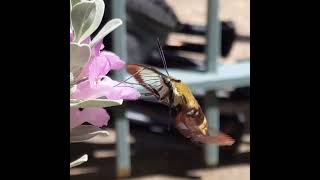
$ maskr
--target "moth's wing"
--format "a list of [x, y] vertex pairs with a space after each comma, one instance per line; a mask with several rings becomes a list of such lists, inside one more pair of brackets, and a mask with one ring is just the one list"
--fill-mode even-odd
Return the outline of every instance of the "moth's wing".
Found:
[[157, 100], [163, 102], [167, 104], [169, 104], [169, 97], [170, 89], [164, 82], [164, 78], [168, 77], [155, 69], [149, 66], [137, 64], [128, 64], [127, 66], [127, 70], [139, 83], [141, 85], [156, 97]]
[[[226, 134], [221, 132], [216, 129], [212, 128], [209, 128], [208, 130], [209, 134], [205, 135], [201, 134], [202, 135], [195, 136], [194, 135], [193, 140], [207, 144], [215, 144], [223, 146], [229, 146], [233, 144], [234, 144], [235, 140], [233, 138]], [[213, 131], [215, 133], [210, 133]]]

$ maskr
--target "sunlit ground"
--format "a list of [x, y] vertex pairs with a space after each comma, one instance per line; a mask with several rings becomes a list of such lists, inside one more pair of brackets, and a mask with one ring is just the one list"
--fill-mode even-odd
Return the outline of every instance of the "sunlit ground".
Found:
[[[237, 32], [237, 34], [250, 37], [250, 0], [220, 0], [220, 9], [219, 14], [220, 20], [229, 21], [233, 21]], [[178, 17], [181, 22], [186, 23], [197, 25], [205, 25], [207, 20], [206, 18], [207, 8], [207, 0], [187, 0], [187, 4], [185, 0], [166, 0], [170, 6], [174, 9]], [[236, 41], [228, 57], [219, 59], [224, 63], [233, 63], [250, 57], [250, 42]], [[203, 37], [186, 35], [175, 34], [173, 33], [169, 39], [169, 44], [176, 44], [181, 41], [185, 41], [195, 43], [202, 43], [206, 41]], [[189, 53], [188, 56], [193, 58], [197, 60], [202, 60], [206, 57], [203, 54]]]
[[[234, 179], [241, 180], [246, 180], [250, 179], [250, 135], [245, 135], [242, 139], [242, 143], [238, 150], [238, 152], [232, 160], [222, 160], [221, 165], [214, 168], [206, 168], [203, 162], [203, 153], [202, 148], [189, 142], [182, 137], [176, 134], [158, 134], [145, 131], [144, 128], [134, 128], [137, 130], [132, 130], [131, 145], [132, 173], [132, 177], [127, 179], [209, 179], [216, 178], [220, 180], [230, 180]], [[71, 179], [75, 180], [90, 179], [111, 179], [115, 178], [115, 159], [116, 155], [115, 146], [115, 142], [116, 138], [114, 130], [110, 129], [109, 131], [111, 135], [108, 137], [97, 137], [85, 143], [71, 145], [71, 148], [77, 149], [76, 153], [72, 152], [72, 157], [76, 157], [88, 152], [89, 157], [89, 161], [81, 166], [74, 168], [70, 170]]]

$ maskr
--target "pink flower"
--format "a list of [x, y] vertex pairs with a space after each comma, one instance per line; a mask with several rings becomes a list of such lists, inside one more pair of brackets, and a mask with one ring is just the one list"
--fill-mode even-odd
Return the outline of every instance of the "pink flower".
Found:
[[103, 77], [111, 70], [118, 70], [124, 67], [125, 63], [125, 62], [121, 60], [118, 56], [111, 52], [103, 51], [100, 53], [93, 53], [93, 54], [89, 61], [84, 67], [78, 78], [79, 79], [83, 78], [84, 77], [88, 77], [89, 81], [90, 81], [91, 85], [93, 85]]
[[[129, 85], [125, 83], [118, 83], [105, 75], [111, 70], [119, 70], [125, 66], [125, 62], [120, 59], [116, 54], [107, 51], [103, 51], [104, 46], [102, 42], [98, 42], [91, 50], [91, 56], [89, 60], [83, 67], [78, 77], [75, 77], [76, 80], [81, 80], [87, 77], [87, 80], [80, 82], [77, 86], [76, 90], [71, 94], [71, 98], [74, 99], [85, 100], [101, 98], [105, 98], [113, 100], [119, 99], [130, 100], [135, 100], [140, 97], [140, 93], [135, 89]], [[72, 108], [70, 110], [70, 129], [80, 125], [85, 122], [89, 122], [93, 125], [100, 127], [106, 124], [110, 118], [108, 114], [104, 109], [100, 108], [87, 108], [82, 111]], [[92, 41], [89, 37], [82, 43], [88, 44]], [[70, 42], [73, 37], [72, 33], [70, 33]]]
[[[95, 47], [93, 47], [91, 52], [91, 56], [89, 60], [84, 66], [80, 74], [76, 79], [79, 80], [87, 76], [90, 82], [92, 86], [93, 85], [109, 72], [111, 70], [117, 70], [121, 69], [125, 66], [125, 62], [120, 59], [117, 55], [111, 52], [107, 51], [103, 51], [101, 50], [105, 47], [104, 46], [101, 41], [97, 43]], [[88, 44], [90, 43], [90, 39], [86, 40], [85, 40]]]
[[107, 111], [101, 108], [86, 108], [81, 111], [80, 110], [75, 108], [71, 108], [70, 111], [70, 129], [74, 128], [84, 123], [85, 122], [87, 122], [93, 125], [98, 127], [102, 127], [103, 125], [107, 125], [108, 121], [109, 121], [110, 117], [107, 112]]
[[[125, 83], [121, 83], [119, 86], [115, 86], [120, 82], [115, 81], [105, 75], [111, 70], [117, 70], [121, 69], [125, 66], [125, 62], [120, 59], [117, 55], [111, 52], [102, 50], [104, 47], [102, 42], [98, 42], [92, 49], [91, 52], [91, 56], [88, 62], [84, 66], [81, 72], [77, 78], [76, 76], [76, 80], [80, 80], [88, 76], [88, 81], [84, 81], [78, 84], [75, 92], [71, 96], [71, 98], [79, 99], [83, 100], [90, 99], [94, 99], [104, 97], [108, 99], [117, 99], [136, 100], [140, 95], [138, 91], [131, 86]], [[92, 41], [88, 37], [84, 42], [89, 44]]]
[[76, 91], [72, 94], [71, 98], [83, 100], [101, 98], [99, 97], [104, 97], [108, 99], [115, 100], [119, 99], [134, 100], [138, 99], [140, 97], [140, 93], [135, 89], [129, 85], [125, 83], [121, 84], [120, 85], [118, 81], [115, 81], [108, 77], [104, 77], [104, 79], [99, 81], [94, 85], [92, 87], [89, 81], [85, 81], [77, 85], [77, 87]]

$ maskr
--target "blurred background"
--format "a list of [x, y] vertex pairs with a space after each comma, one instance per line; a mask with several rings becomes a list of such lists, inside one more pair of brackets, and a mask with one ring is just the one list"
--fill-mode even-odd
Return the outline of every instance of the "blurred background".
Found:
[[[162, 68], [162, 63], [157, 53], [156, 40], [159, 36], [163, 46], [170, 74], [180, 74], [186, 72], [185, 76], [192, 78], [193, 73], [208, 73], [204, 76], [212, 77], [211, 84], [216, 78], [220, 88], [213, 88], [216, 98], [211, 100], [218, 102], [220, 130], [235, 138], [237, 143], [230, 147], [219, 148], [219, 162], [214, 165], [207, 164], [204, 145], [194, 143], [180, 135], [173, 127], [174, 121], [169, 116], [168, 108], [161, 105], [152, 100], [146, 99], [126, 103], [125, 117], [129, 120], [130, 128], [130, 138], [131, 176], [126, 179], [193, 179], [246, 180], [250, 179], [250, 73], [248, 68], [243, 68], [242, 64], [250, 62], [250, 0], [222, 0], [218, 1], [219, 6], [218, 17], [221, 31], [219, 45], [219, 50], [222, 54], [217, 57], [217, 71], [209, 73], [206, 50], [208, 42], [206, 34], [207, 26], [208, 0], [126, 0], [127, 46], [127, 62], [147, 64]], [[113, 108], [108, 108], [112, 118], [109, 122], [108, 129], [110, 133], [109, 137], [96, 137], [85, 143], [71, 144], [71, 159], [75, 159], [85, 153], [89, 155], [89, 162], [70, 170], [70, 178], [74, 180], [91, 179], [115, 179], [117, 170], [116, 161], [117, 156], [116, 145], [115, 119], [112, 113]], [[208, 101], [206, 94], [207, 89], [202, 91], [201, 87], [193, 88], [195, 94], [201, 105]], [[112, 17], [112, 1], [105, 0], [106, 6], [105, 23]], [[112, 35], [103, 39], [107, 49], [113, 50]], [[172, 124], [170, 130], [167, 129], [168, 123]], [[248, 83], [239, 83], [240, 80]], [[223, 81], [215, 77], [221, 77]], [[187, 77], [175, 77], [178, 79]], [[232, 69], [228, 70], [229, 64]]]

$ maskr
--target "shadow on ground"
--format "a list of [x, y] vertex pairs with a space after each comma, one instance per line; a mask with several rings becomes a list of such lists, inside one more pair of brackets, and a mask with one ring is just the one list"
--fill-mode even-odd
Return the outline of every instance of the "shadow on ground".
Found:
[[[145, 127], [136, 127], [131, 126], [131, 134], [133, 137], [134, 141], [131, 145], [132, 176], [129, 178], [134, 178], [138, 179], [147, 176], [158, 175], [162, 175], [167, 177], [187, 179], [200, 179], [200, 177], [195, 177], [187, 173], [193, 170], [204, 169], [209, 168], [206, 167], [204, 162], [202, 146], [193, 143], [180, 136], [174, 131], [170, 131], [167, 133], [158, 134], [147, 131]], [[111, 179], [116, 179], [115, 158], [115, 146], [114, 142], [102, 143], [87, 143], [71, 144], [71, 160], [79, 157], [85, 153], [87, 153], [89, 157], [89, 161], [81, 166], [75, 168], [70, 171], [71, 176], [71, 180], [80, 180]], [[228, 166], [243, 164], [250, 164], [250, 152], [235, 154], [234, 157], [221, 157], [221, 164], [215, 168], [221, 168]]]

